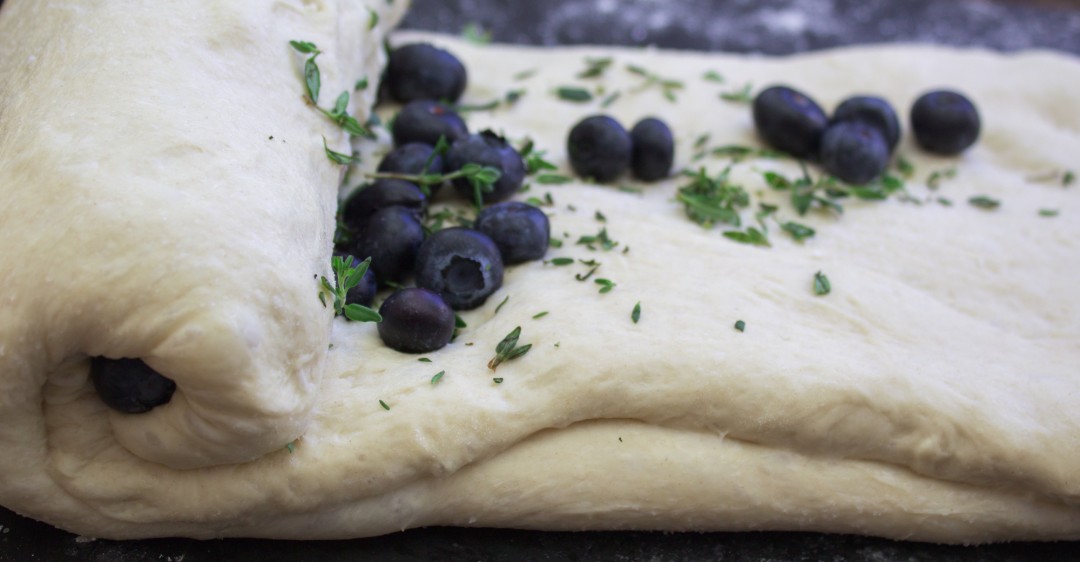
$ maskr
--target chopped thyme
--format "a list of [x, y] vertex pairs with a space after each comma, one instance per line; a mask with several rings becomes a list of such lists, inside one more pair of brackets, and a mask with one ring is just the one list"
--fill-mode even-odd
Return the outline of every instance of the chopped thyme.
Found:
[[314, 43], [303, 41], [292, 40], [288, 42], [294, 49], [303, 54], [317, 54], [320, 52]]
[[435, 385], [442, 379], [445, 374], [445, 370], [444, 370], [437, 373], [431, 378], [430, 383], [431, 385]]
[[581, 263], [591, 268], [585, 273], [583, 274], [575, 274], [575, 279], [578, 281], [583, 282], [587, 280], [597, 271], [601, 264], [593, 260], [586, 261], [582, 260]]
[[606, 222], [607, 220], [606, 216], [598, 210], [597, 210], [594, 215], [597, 221], [602, 222]]
[[928, 188], [935, 190], [939, 188], [940, 184], [943, 179], [953, 179], [956, 175], [956, 168], [948, 168], [943, 170], [935, 170], [927, 177], [926, 184]]
[[385, 410], [389, 411], [391, 409], [389, 405], [383, 400], [380, 399], [379, 402], [380, 406]]
[[740, 332], [744, 332], [745, 330], [745, 322], [742, 320], [737, 320], [734, 325], [734, 328]]
[[346, 296], [349, 290], [358, 285], [370, 266], [370, 257], [353, 267], [352, 263], [354, 258], [350, 255], [345, 257], [334, 256], [331, 263], [336, 279], [336, 286], [329, 281], [324, 275], [321, 279], [320, 299], [325, 303], [324, 295], [328, 293], [333, 297], [333, 305], [335, 316], [343, 315], [350, 320], [365, 322], [380, 322], [382, 319], [378, 312], [361, 304], [346, 304]]
[[641, 315], [642, 309], [640, 300], [638, 301], [633, 308], [630, 316], [633, 323], [636, 324], [639, 322]]
[[426, 357], [425, 357], [418, 358], [418, 361], [421, 362], [430, 363], [431, 361], [431, 359]]
[[749, 227], [744, 231], [733, 230], [722, 232], [723, 236], [730, 239], [741, 243], [759, 246], [769, 247], [771, 246], [766, 235], [760, 230], [754, 227]]
[[947, 207], [952, 206], [952, 202], [950, 199], [943, 197], [938, 197], [937, 196], [936, 201], [940, 204]]
[[484, 45], [490, 43], [492, 38], [491, 33], [487, 31], [477, 22], [469, 22], [462, 29], [461, 35], [464, 40], [477, 45]]
[[900, 154], [896, 159], [895, 166], [898, 172], [905, 178], [909, 178], [916, 172], [913, 164]]
[[564, 266], [573, 264], [576, 261], [572, 258], [566, 257], [557, 257], [550, 260], [546, 260], [544, 263], [549, 263], [556, 266]]
[[738, 227], [740, 223], [738, 210], [749, 205], [749, 196], [742, 187], [728, 182], [729, 168], [725, 168], [716, 178], [710, 178], [703, 167], [696, 173], [686, 172], [692, 179], [690, 183], [679, 188], [676, 197], [678, 201], [684, 204], [686, 213], [690, 219], [704, 227], [708, 228], [719, 222]]
[[600, 105], [601, 108], [607, 108], [613, 104], [621, 95], [621, 91], [616, 90], [604, 97]]
[[563, 241], [559, 239], [553, 238], [549, 238], [549, 246], [553, 248], [561, 248], [563, 245]]
[[831, 291], [831, 284], [828, 278], [820, 270], [814, 274], [814, 291], [816, 295], [828, 295]]
[[586, 68], [584, 70], [577, 74], [577, 78], [586, 79], [600, 77], [612, 64], [614, 60], [610, 57], [595, 58], [587, 57], [585, 59]]
[[1046, 217], [1055, 217], [1059, 215], [1059, 210], [1055, 209], [1039, 209], [1039, 216]]
[[343, 91], [337, 98], [333, 109], [328, 111], [320, 107], [315, 107], [323, 114], [336, 123], [352, 136], [362, 136], [370, 139], [374, 138], [373, 133], [362, 125], [352, 116], [348, 114], [347, 107], [349, 100], [349, 95], [348, 91]]
[[769, 149], [756, 148], [740, 145], [726, 145], [711, 149], [712, 156], [723, 157], [730, 157], [735, 163], [749, 157], [772, 158], [785, 158], [787, 155], [781, 152]]
[[539, 319], [549, 314], [549, 312], [547, 311], [542, 311], [532, 316], [533, 319]]
[[290, 442], [286, 444], [285, 449], [291, 454], [295, 452], [295, 442]]
[[709, 140], [711, 135], [708, 133], [703, 133], [694, 141], [693, 148], [698, 149], [703, 148]]
[[354, 85], [354, 91], [359, 91], [364, 90], [368, 87], [369, 83], [368, 77], [364, 76], [357, 81]]
[[783, 230], [791, 235], [796, 241], [800, 242], [815, 235], [814, 229], [804, 225], [790, 221], [780, 224], [782, 230]]
[[566, 86], [558, 87], [555, 92], [558, 97], [563, 100], [581, 103], [590, 101], [593, 99], [593, 95], [588, 91], [582, 88]]
[[496, 99], [482, 104], [459, 104], [452, 106], [453, 110], [462, 113], [476, 111], [488, 111], [497, 108], [500, 103], [500, 99]]
[[572, 178], [560, 174], [544, 173], [536, 176], [535, 180], [538, 184], [549, 185], [556, 185], [569, 183], [573, 181]]
[[604, 278], [598, 278], [593, 281], [600, 286], [599, 293], [603, 294], [611, 291], [617, 284], [608, 279]]
[[702, 79], [706, 81], [717, 83], [724, 83], [725, 81], [723, 76], [718, 72], [714, 70], [708, 70], [703, 74]]
[[369, 7], [368, 8], [370, 13], [368, 25], [368, 30], [373, 30], [378, 25], [379, 21], [379, 15], [377, 11]]
[[496, 347], [496, 355], [488, 363], [488, 368], [494, 371], [501, 363], [515, 359], [527, 353], [531, 348], [531, 344], [526, 344], [522, 346], [517, 345], [521, 332], [520, 325], [510, 332]]
[[636, 92], [641, 91], [655, 85], [660, 88], [664, 97], [672, 102], [676, 101], [675, 91], [685, 87], [682, 81], [671, 79], [666, 79], [659, 76], [638, 65], [630, 64], [626, 66], [626, 70], [645, 79], [643, 84], [631, 91]]
[[618, 245], [618, 242], [611, 240], [605, 226], [595, 235], [587, 235], [579, 237], [576, 244], [580, 245], [584, 245], [591, 250], [595, 250], [594, 245], [598, 244], [603, 250], [610, 250], [614, 248]]
[[504, 382], [504, 378], [500, 377], [495, 377], [491, 380], [496, 384], [500, 384]]
[[497, 305], [494, 311], [494, 314], [497, 314], [506, 303], [508, 302], [510, 295], [506, 295], [502, 301]]
[[968, 203], [976, 207], [987, 210], [992, 210], [998, 208], [1001, 204], [999, 200], [993, 199], [987, 196], [980, 195], [969, 198]]
[[720, 98], [726, 101], [749, 104], [753, 101], [752, 92], [752, 84], [746, 83], [741, 89], [728, 92], [723, 92], [720, 94]]
[[482, 198], [484, 193], [490, 193], [493, 189], [493, 185], [502, 174], [497, 168], [471, 163], [467, 163], [456, 171], [444, 174], [430, 174], [426, 173], [418, 175], [379, 172], [367, 175], [368, 177], [378, 179], [399, 179], [415, 183], [423, 189], [431, 185], [437, 185], [458, 178], [464, 177], [470, 182], [474, 191], [474, 204], [477, 209], [482, 208]]
[[1066, 170], [1062, 176], [1062, 185], [1067, 187], [1074, 183], [1076, 177], [1075, 173], [1071, 170]]
[[1062, 186], [1069, 187], [1076, 179], [1075, 173], [1071, 170], [1051, 170], [1047, 172], [1031, 175], [1026, 178], [1027, 181], [1039, 183], [1055, 183], [1060, 182]]

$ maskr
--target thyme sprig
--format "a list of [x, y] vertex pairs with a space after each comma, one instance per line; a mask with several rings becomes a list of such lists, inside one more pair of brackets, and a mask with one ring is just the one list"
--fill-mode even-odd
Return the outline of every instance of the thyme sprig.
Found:
[[332, 284], [325, 276], [321, 276], [321, 288], [319, 296], [325, 307], [326, 305], [325, 295], [329, 294], [333, 299], [333, 306], [336, 316], [343, 315], [350, 320], [365, 322], [380, 322], [383, 318], [376, 311], [366, 306], [354, 303], [346, 304], [347, 291], [358, 285], [370, 266], [370, 257], [354, 266], [354, 257], [350, 255], [345, 257], [334, 256], [331, 263], [337, 283]]
[[520, 346], [517, 345], [521, 332], [521, 328], [519, 325], [507, 335], [496, 347], [496, 354], [488, 363], [488, 368], [494, 371], [501, 363], [515, 359], [527, 353], [531, 348], [533, 344], [527, 344]]
[[385, 172], [368, 173], [367, 177], [374, 179], [398, 179], [415, 183], [423, 189], [433, 185], [437, 185], [460, 178], [466, 178], [473, 187], [474, 195], [474, 203], [477, 209], [483, 208], [483, 195], [494, 191], [494, 184], [501, 176], [501, 171], [496, 168], [473, 163], [467, 163], [458, 170], [443, 174], [436, 174], [426, 173], [417, 175]]
[[640, 66], [632, 64], [627, 64], [626, 71], [644, 78], [644, 82], [639, 86], [630, 92], [637, 92], [656, 86], [660, 88], [664, 97], [671, 102], [676, 102], [676, 98], [675, 92], [684, 88], [684, 82], [677, 80], [664, 78]]

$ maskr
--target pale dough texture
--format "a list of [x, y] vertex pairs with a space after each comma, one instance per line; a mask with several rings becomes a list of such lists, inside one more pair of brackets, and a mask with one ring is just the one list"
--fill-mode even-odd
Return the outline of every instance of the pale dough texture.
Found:
[[[382, 22], [370, 33], [362, 2], [236, 2], [197, 14], [165, 2], [146, 9], [108, 1], [78, 11], [51, 3], [8, 0], [0, 22], [0, 281], [0, 432], [3, 505], [84, 535], [123, 538], [169, 535], [299, 538], [359, 537], [426, 525], [468, 525], [550, 529], [802, 529], [950, 542], [1080, 538], [1080, 339], [1080, 219], [1079, 191], [1030, 177], [1075, 166], [1080, 149], [1080, 115], [1071, 102], [1080, 84], [1080, 62], [1054, 53], [1001, 54], [909, 46], [850, 49], [777, 59], [603, 48], [549, 49], [470, 45], [447, 37], [400, 35], [394, 41], [437, 40], [464, 59], [472, 79], [464, 101], [478, 104], [524, 88], [517, 104], [468, 116], [473, 131], [490, 126], [517, 140], [530, 136], [566, 174], [565, 134], [579, 118], [605, 110], [629, 126], [642, 116], [659, 115], [677, 132], [677, 165], [723, 169], [728, 158], [693, 160], [695, 138], [710, 133], [705, 145], [756, 144], [747, 106], [719, 100], [719, 92], [783, 81], [808, 91], [829, 109], [850, 93], [880, 93], [904, 112], [919, 92], [942, 85], [960, 88], [978, 103], [986, 123], [980, 143], [956, 160], [925, 156], [906, 135], [899, 149], [917, 170], [907, 189], [917, 201], [846, 202], [844, 215], [816, 211], [802, 218], [762, 180], [761, 171], [799, 172], [791, 161], [752, 159], [734, 165], [731, 175], [754, 196], [818, 230], [814, 238], [798, 244], [772, 226], [769, 249], [738, 244], [689, 221], [673, 197], [683, 178], [641, 187], [641, 194], [582, 183], [534, 186], [519, 198], [551, 194], [552, 235], [565, 243], [548, 254], [601, 262], [595, 275], [616, 283], [611, 293], [573, 277], [588, 267], [532, 263], [508, 269], [505, 286], [482, 307], [462, 315], [469, 327], [426, 363], [383, 347], [372, 325], [334, 321], [318, 301], [316, 276], [327, 272], [338, 173], [323, 153], [322, 136], [344, 151], [344, 136], [302, 100], [302, 58], [287, 47], [287, 39], [311, 40], [323, 48], [323, 106], [363, 74], [378, 76], [381, 33], [402, 7], [373, 0]], [[86, 379], [86, 355], [141, 356], [179, 383], [174, 401], [143, 416], [107, 413]], [[563, 84], [623, 92], [608, 109], [559, 100], [552, 91]], [[492, 372], [485, 367], [497, 343], [517, 325], [532, 351]], [[685, 83], [674, 104], [625, 68], [629, 62]], [[586, 56], [613, 56], [607, 75], [592, 82], [575, 78]], [[618, 246], [593, 251], [574, 242], [604, 228]], [[929, 172], [954, 167], [957, 174], [934, 191], [923, 185]], [[811, 281], [818, 270], [833, 281], [830, 295], [815, 296]], [[976, 194], [1001, 200], [991, 212], [966, 204]], [[368, 169], [385, 146], [361, 140]], [[117, 30], [119, 10], [146, 23]], [[708, 69], [723, 73], [726, 85], [701, 79]], [[361, 180], [355, 169], [342, 195]], [[33, 17], [42, 31], [19, 28]], [[641, 322], [629, 319], [640, 301]]]

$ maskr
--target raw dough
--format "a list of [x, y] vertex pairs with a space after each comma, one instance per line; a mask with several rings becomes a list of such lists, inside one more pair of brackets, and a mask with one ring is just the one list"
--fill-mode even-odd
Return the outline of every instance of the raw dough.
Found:
[[[1073, 166], [1080, 149], [1080, 115], [1070, 102], [1080, 83], [1080, 62], [1054, 53], [997, 54], [913, 46], [859, 48], [777, 59], [602, 48], [550, 49], [469, 45], [447, 37], [400, 35], [395, 40], [437, 39], [464, 59], [472, 77], [464, 102], [483, 103], [520, 87], [527, 91], [516, 105], [468, 116], [474, 131], [490, 125], [516, 140], [529, 136], [567, 174], [563, 143], [567, 129], [585, 115], [607, 110], [628, 126], [648, 114], [664, 118], [678, 135], [677, 164], [722, 169], [723, 157], [691, 162], [695, 138], [709, 132], [708, 146], [756, 143], [746, 106], [719, 100], [718, 92], [782, 81], [799, 86], [830, 108], [852, 92], [878, 92], [904, 111], [920, 91], [949, 84], [970, 94], [982, 111], [986, 128], [979, 143], [957, 160], [926, 156], [905, 137], [899, 149], [917, 168], [907, 188], [921, 202], [846, 202], [843, 216], [818, 211], [802, 218], [760, 179], [762, 169], [798, 173], [793, 162], [758, 159], [736, 164], [731, 175], [759, 200], [781, 203], [780, 215], [816, 227], [817, 236], [799, 245], [772, 227], [770, 249], [740, 245], [689, 221], [673, 198], [679, 178], [627, 193], [612, 186], [534, 184], [528, 196], [553, 195], [552, 232], [565, 243], [548, 254], [602, 262], [596, 275], [617, 283], [609, 294], [573, 277], [586, 267], [526, 264], [508, 269], [505, 286], [481, 308], [463, 315], [469, 327], [428, 363], [384, 348], [370, 325], [334, 321], [318, 301], [316, 275], [326, 275], [337, 169], [324, 157], [322, 135], [341, 151], [344, 137], [302, 100], [302, 59], [284, 45], [291, 38], [320, 45], [324, 106], [361, 74], [377, 75], [380, 33], [401, 7], [374, 0], [381, 27], [366, 34], [367, 11], [350, 2], [230, 3], [196, 14], [164, 2], [147, 9], [104, 1], [79, 14], [51, 3], [7, 1], [0, 19], [0, 274], [4, 289], [0, 322], [1, 504], [78, 533], [117, 538], [161, 536], [358, 537], [435, 524], [557, 529], [803, 529], [949, 542], [1080, 538], [1080, 411], [1080, 302], [1073, 287], [1080, 269], [1078, 191], [1028, 177]], [[86, 355], [139, 355], [179, 382], [177, 398], [146, 416], [106, 413], [86, 380]], [[623, 93], [608, 109], [560, 100], [552, 92], [557, 86], [592, 84], [576, 78], [586, 56], [612, 56], [616, 62], [598, 84]], [[492, 372], [485, 367], [497, 343], [517, 325], [532, 351]], [[686, 82], [673, 104], [624, 68], [628, 62]], [[618, 247], [592, 251], [573, 242], [604, 227]], [[923, 185], [927, 173], [957, 168], [935, 193]], [[815, 296], [812, 277], [820, 269], [833, 281], [831, 295]], [[967, 205], [974, 194], [1002, 200], [994, 212]], [[120, 11], [142, 23], [117, 32]], [[371, 166], [382, 145], [359, 144]], [[701, 80], [707, 69], [723, 73], [726, 85]], [[629, 320], [640, 301], [641, 321]]]

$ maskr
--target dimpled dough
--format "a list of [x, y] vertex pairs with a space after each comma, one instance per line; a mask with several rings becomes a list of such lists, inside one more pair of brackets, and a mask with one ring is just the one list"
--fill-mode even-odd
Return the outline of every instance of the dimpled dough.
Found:
[[[287, 47], [287, 39], [311, 40], [322, 48], [323, 104], [383, 63], [377, 44], [402, 7], [372, 0], [381, 24], [371, 32], [362, 2], [232, 2], [193, 13], [174, 4], [96, 3], [82, 10], [55, 3], [8, 0], [0, 17], [0, 280], [0, 384], [0, 503], [80, 534], [120, 538], [159, 536], [321, 538], [368, 536], [423, 525], [467, 525], [549, 529], [803, 529], [947, 542], [1080, 538], [1080, 371], [1080, 302], [1073, 287], [1080, 271], [1080, 209], [1077, 190], [1030, 177], [1077, 165], [1080, 124], [1072, 99], [1080, 84], [1080, 62], [1046, 51], [1011, 55], [910, 46], [845, 49], [778, 59], [602, 48], [560, 49], [469, 45], [448, 37], [400, 35], [394, 41], [435, 40], [461, 56], [472, 74], [464, 102], [483, 103], [518, 88], [527, 91], [515, 105], [468, 115], [473, 131], [491, 126], [518, 142], [528, 136], [567, 174], [563, 142], [570, 126], [601, 107], [558, 100], [553, 88], [576, 83], [585, 56], [612, 56], [616, 62], [596, 84], [622, 95], [606, 110], [629, 127], [646, 114], [664, 118], [677, 134], [677, 167], [703, 165], [716, 174], [730, 161], [716, 156], [692, 162], [694, 139], [709, 132], [708, 146], [756, 143], [747, 106], [718, 100], [718, 92], [783, 81], [813, 94], [828, 109], [850, 93], [881, 93], [904, 112], [920, 91], [949, 84], [970, 94], [985, 117], [981, 141], [958, 159], [935, 158], [918, 151], [907, 134], [898, 149], [915, 167], [907, 201], [845, 202], [843, 215], [817, 210], [799, 219], [782, 194], [766, 187], [760, 172], [799, 173], [790, 160], [750, 159], [734, 165], [730, 175], [759, 201], [780, 204], [779, 216], [815, 227], [817, 236], [798, 244], [770, 224], [771, 249], [738, 244], [689, 221], [674, 198], [679, 178], [642, 187], [641, 194], [582, 183], [534, 186], [519, 198], [551, 194], [552, 235], [565, 241], [548, 255], [599, 261], [596, 276], [616, 283], [611, 293], [573, 277], [588, 267], [532, 263], [508, 268], [505, 284], [483, 307], [462, 315], [469, 327], [427, 363], [382, 347], [373, 325], [333, 320], [317, 299], [317, 276], [327, 274], [338, 169], [326, 159], [321, 139], [346, 152], [344, 136], [302, 101], [302, 58]], [[87, 355], [141, 356], [179, 384], [172, 402], [140, 417], [106, 412], [87, 381]], [[486, 366], [498, 342], [517, 325], [532, 351], [491, 371]], [[674, 104], [623, 68], [629, 62], [686, 83]], [[342, 187], [344, 197], [387, 145], [359, 140], [365, 163]], [[574, 243], [604, 227], [618, 245], [607, 251]], [[931, 191], [924, 182], [930, 172], [954, 167], [957, 175]], [[830, 295], [815, 296], [811, 281], [818, 270], [833, 281]], [[993, 212], [966, 203], [974, 194], [1003, 201]], [[700, 79], [708, 69], [724, 73], [723, 86]], [[640, 301], [640, 323], [629, 317]]]

